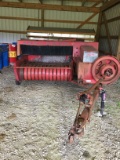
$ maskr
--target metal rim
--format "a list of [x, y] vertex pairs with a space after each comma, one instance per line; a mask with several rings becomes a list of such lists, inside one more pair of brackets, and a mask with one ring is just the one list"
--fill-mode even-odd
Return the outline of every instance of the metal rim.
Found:
[[101, 78], [103, 78], [104, 76], [103, 84], [109, 84], [114, 82], [119, 78], [120, 74], [120, 63], [115, 57], [111, 56], [103, 56], [101, 57], [96, 60], [95, 61], [93, 64], [92, 68], [92, 72], [93, 78], [97, 81]]

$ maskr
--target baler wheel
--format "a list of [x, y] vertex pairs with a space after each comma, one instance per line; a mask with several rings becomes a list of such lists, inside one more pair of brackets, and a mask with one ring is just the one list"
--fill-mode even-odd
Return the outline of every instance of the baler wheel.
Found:
[[92, 73], [93, 77], [97, 82], [100, 78], [104, 78], [103, 83], [104, 84], [110, 84], [114, 82], [119, 78], [120, 74], [120, 63], [115, 57], [111, 56], [103, 56], [95, 60], [95, 62], [93, 64], [92, 69]]
[[20, 85], [21, 83], [21, 82], [16, 80], [16, 82], [15, 80], [16, 85]]

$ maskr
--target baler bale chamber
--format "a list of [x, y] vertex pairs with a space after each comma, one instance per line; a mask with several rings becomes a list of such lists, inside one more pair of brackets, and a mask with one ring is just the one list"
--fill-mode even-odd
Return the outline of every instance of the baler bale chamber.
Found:
[[80, 83], [91, 83], [93, 84], [102, 77], [104, 76], [104, 83], [107, 84], [111, 83], [118, 79], [120, 75], [120, 65], [119, 61], [115, 58], [111, 56], [105, 56], [98, 58], [98, 43], [96, 42], [91, 42], [69, 41], [60, 41], [52, 40], [54, 41], [47, 40], [41, 41], [43, 40], [19, 40], [17, 43], [17, 56], [19, 57], [17, 61], [14, 66], [14, 69], [16, 84], [20, 84], [23, 80], [38, 80], [61, 81], [73, 81], [75, 76], [77, 77], [77, 82]]

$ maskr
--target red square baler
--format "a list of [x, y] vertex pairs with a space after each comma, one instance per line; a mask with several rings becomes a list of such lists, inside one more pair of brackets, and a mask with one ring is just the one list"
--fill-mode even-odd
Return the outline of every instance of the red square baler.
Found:
[[111, 83], [118, 79], [120, 75], [120, 64], [118, 60], [114, 57], [110, 56], [105, 56], [99, 57], [98, 50], [98, 43], [96, 42], [89, 42], [71, 41], [43, 40], [45, 41], [39, 40], [19, 40], [17, 43], [17, 53], [18, 59], [14, 66], [14, 70], [16, 82], [16, 84], [20, 84], [22, 80], [38, 80], [61, 81], [73, 81], [77, 76], [77, 82], [80, 83], [94, 83], [102, 77], [104, 77], [104, 83], [107, 84]]

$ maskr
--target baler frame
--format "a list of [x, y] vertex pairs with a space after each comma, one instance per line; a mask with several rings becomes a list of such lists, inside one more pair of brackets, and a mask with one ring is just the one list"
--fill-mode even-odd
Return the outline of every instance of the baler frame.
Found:
[[[119, 78], [120, 74], [120, 63], [115, 57], [111, 56], [103, 56], [95, 59], [91, 61], [83, 61], [83, 54], [80, 50], [81, 47], [86, 48], [91, 48], [90, 45], [96, 50], [98, 50], [98, 42], [88, 42], [66, 41], [43, 41], [23, 40], [19, 40], [17, 47], [17, 55], [19, 56], [19, 60], [15, 63], [14, 68], [15, 77], [17, 86], [23, 80], [39, 80], [62, 81], [69, 81], [73, 82], [74, 78], [74, 75], [77, 75], [77, 84], [82, 83], [84, 84], [89, 83], [94, 84], [90, 89], [84, 92], [78, 94], [79, 101], [82, 96], [89, 102], [85, 103], [84, 101], [84, 109], [80, 115], [80, 106], [79, 106], [74, 123], [72, 127], [69, 132], [69, 142], [73, 142], [76, 135], [80, 137], [84, 132], [84, 128], [86, 124], [90, 119], [91, 113], [95, 103], [99, 95], [99, 85], [102, 81], [102, 84], [109, 84], [115, 82]], [[57, 57], [57, 63], [53, 61], [52, 62], [48, 61], [47, 63], [42, 61], [42, 57], [47, 56], [48, 60], [50, 55], [54, 57], [55, 53]], [[45, 56], [44, 53], [45, 49], [50, 47], [54, 53], [49, 52], [45, 52]], [[63, 60], [59, 61], [60, 56], [59, 53], [63, 55]], [[95, 54], [90, 52], [88, 57]], [[36, 45], [37, 49], [35, 53], [33, 53]], [[33, 51], [29, 50], [29, 45], [32, 50], [33, 45]], [[24, 48], [27, 46], [28, 51]], [[71, 56], [71, 48], [72, 50], [72, 59]], [[23, 50], [26, 50], [24, 55]], [[54, 50], [54, 47], [58, 49]], [[64, 54], [64, 48], [66, 52]]]
[[[74, 66], [78, 63], [79, 66], [78, 60], [80, 59], [80, 65], [86, 66], [85, 67], [85, 68], [86, 69], [82, 71], [83, 76], [77, 77], [79, 83], [80, 82], [82, 77], [83, 84], [84, 83], [94, 83], [96, 82], [93, 77], [91, 71], [92, 63], [85, 63], [85, 65], [84, 64], [81, 60], [83, 56], [80, 52], [81, 45], [82, 46], [92, 46], [97, 52], [98, 48], [98, 43], [96, 42], [88, 42], [70, 41], [44, 41], [38, 40], [40, 41], [30, 40], [19, 40], [17, 44], [17, 56], [21, 57], [19, 59], [14, 66], [14, 71], [16, 79], [16, 84], [20, 84], [23, 79], [28, 80], [63, 80], [72, 81], [75, 74], [77, 75], [79, 74], [75, 72], [79, 72]], [[59, 67], [57, 74], [56, 72], [56, 79], [54, 75], [53, 78], [43, 78], [44, 76], [41, 78], [36, 77], [35, 79], [33, 78], [25, 78], [27, 77], [22, 75], [24, 75], [24, 71], [26, 72], [28, 74], [26, 70], [25, 69], [26, 67], [27, 66], [21, 67], [21, 63], [26, 59], [26, 55], [23, 54], [21, 48], [22, 45], [26, 46], [41, 47], [53, 47], [51, 46], [58, 47], [63, 47], [63, 51], [65, 47], [72, 48], [72, 60], [70, 63], [69, 67], [67, 66], [66, 66], [62, 69], [61, 65], [57, 66]], [[68, 70], [66, 71], [65, 72], [72, 72], [70, 73], [62, 73], [65, 74], [71, 74], [71, 77], [68, 76], [66, 79], [64, 76], [61, 76], [61, 78], [57, 78], [59, 77], [61, 73], [59, 72], [64, 72], [63, 70]], [[30, 58], [30, 57], [34, 56], [36, 57], [40, 57], [42, 56], [38, 53], [34, 53], [34, 55], [28, 53], [28, 62]], [[63, 54], [66, 55], [70, 55], [67, 52]], [[53, 68], [52, 72], [54, 72], [54, 69], [56, 68]], [[37, 66], [33, 66], [36, 68], [37, 68]], [[49, 72], [47, 70], [44, 72]], [[49, 70], [50, 70], [50, 66], [48, 69]], [[86, 70], [88, 70], [87, 72], [86, 74]], [[51, 53], [47, 53], [50, 54], [51, 56]], [[30, 66], [27, 67], [30, 68]], [[24, 70], [23, 72], [23, 67], [24, 69]], [[43, 57], [43, 52], [42, 55]], [[59, 56], [58, 54], [57, 56]], [[47, 74], [49, 73], [45, 73]], [[32, 69], [32, 66], [31, 67]], [[62, 71], [59, 71], [60, 70]], [[70, 70], [72, 71], [69, 71]], [[58, 76], [57, 75], [58, 73]]]

